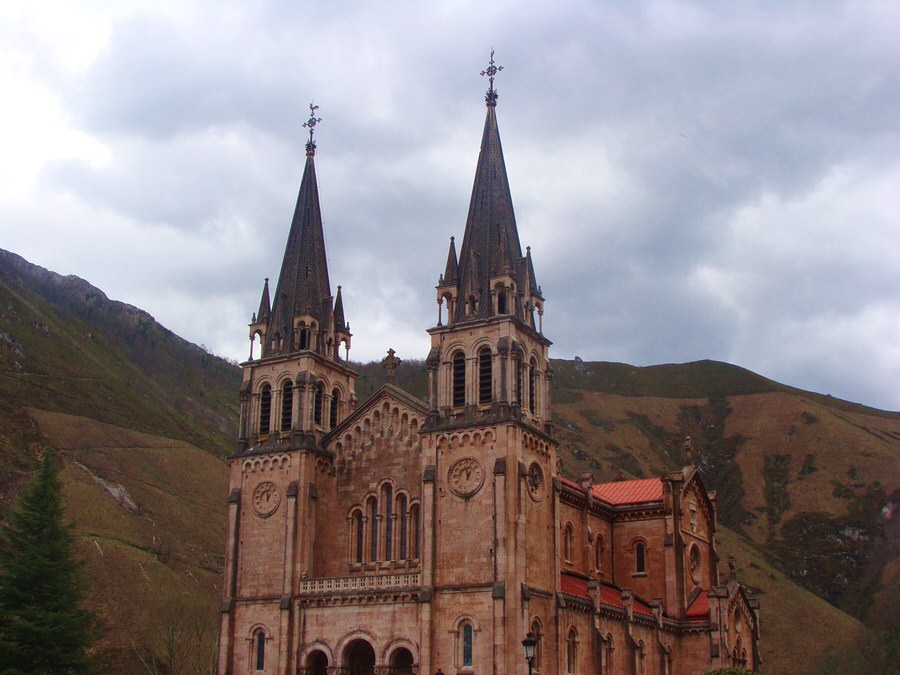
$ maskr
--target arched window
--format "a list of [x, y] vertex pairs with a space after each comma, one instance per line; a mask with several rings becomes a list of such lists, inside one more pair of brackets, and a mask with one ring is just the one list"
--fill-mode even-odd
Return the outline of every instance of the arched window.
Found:
[[338, 388], [334, 388], [332, 392], [332, 396], [330, 412], [329, 425], [332, 429], [336, 427], [338, 423], [338, 417], [340, 398], [340, 391]]
[[645, 544], [639, 541], [634, 544], [635, 566], [635, 573], [640, 574], [646, 573], [646, 551]]
[[471, 295], [467, 300], [466, 311], [468, 316], [474, 316], [477, 311], [477, 302], [475, 296]]
[[498, 306], [497, 314], [503, 315], [508, 313], [507, 302], [507, 294], [505, 290], [499, 290], [497, 296], [497, 308]]
[[364, 559], [364, 517], [361, 510], [357, 510], [353, 517], [354, 534], [355, 552], [354, 559], [356, 563], [362, 563]]
[[571, 627], [568, 632], [566, 644], [566, 660], [567, 674], [570, 675], [577, 673], [577, 633], [574, 627]]
[[304, 326], [300, 327], [299, 346], [299, 350], [305, 350], [309, 349], [310, 339], [309, 328]]
[[472, 624], [470, 622], [466, 622], [461, 626], [462, 640], [462, 667], [472, 667], [473, 663], [473, 652], [474, 632]]
[[391, 484], [385, 484], [382, 489], [382, 501], [385, 510], [384, 515], [385, 522], [384, 533], [384, 553], [383, 558], [387, 561], [394, 560], [393, 549], [393, 493]]
[[255, 671], [263, 671], [265, 668], [265, 657], [266, 637], [264, 631], [261, 629], [256, 632], [254, 644], [255, 650]]
[[598, 573], [602, 570], [603, 544], [603, 540], [601, 536], [597, 535], [595, 543], [595, 568]]
[[324, 394], [324, 384], [320, 381], [316, 386], [314, 402], [314, 423], [318, 425], [322, 425], [322, 414]]
[[492, 398], [492, 356], [490, 347], [485, 346], [479, 350], [479, 404], [491, 403]]
[[521, 360], [515, 360], [515, 367], [516, 380], [515, 384], [516, 388], [515, 399], [516, 403], [521, 407], [524, 403], [523, 398], [522, 376], [523, 366]]
[[411, 556], [413, 560], [418, 560], [420, 556], [420, 546], [419, 531], [420, 523], [419, 504], [413, 504], [410, 508], [410, 545], [412, 554]]
[[535, 380], [536, 374], [536, 361], [534, 357], [532, 357], [529, 364], [528, 377], [528, 387], [529, 409], [532, 415], [536, 413], [536, 400], [535, 396], [536, 392], [536, 384]]
[[368, 502], [367, 515], [369, 519], [370, 533], [370, 553], [369, 560], [373, 562], [378, 561], [378, 522], [377, 501], [375, 497], [371, 497]]
[[262, 387], [260, 394], [260, 403], [259, 434], [261, 435], [268, 434], [270, 429], [271, 407], [271, 387], [267, 384]]
[[291, 430], [293, 401], [293, 384], [289, 379], [282, 384], [281, 416], [280, 427], [281, 431], [287, 431]]
[[574, 529], [571, 523], [567, 523], [564, 532], [564, 540], [563, 544], [565, 560], [570, 562], [573, 560], [574, 538]]
[[398, 498], [398, 512], [400, 531], [399, 560], [406, 560], [408, 555], [408, 530], [409, 526], [408, 519], [408, 504], [407, 497], [402, 493]]
[[453, 354], [452, 363], [452, 403], [453, 407], [463, 407], [465, 404], [465, 356], [460, 350]]

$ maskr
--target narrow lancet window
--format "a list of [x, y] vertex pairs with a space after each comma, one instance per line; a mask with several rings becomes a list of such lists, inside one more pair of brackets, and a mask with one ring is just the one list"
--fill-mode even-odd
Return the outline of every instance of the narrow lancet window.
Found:
[[535, 414], [536, 408], [535, 393], [536, 395], [536, 360], [532, 357], [529, 366], [528, 377], [529, 399], [529, 409], [531, 414]]
[[280, 427], [281, 431], [289, 431], [291, 428], [292, 420], [293, 398], [293, 383], [289, 380], [284, 382], [282, 389], [281, 412], [281, 420]]
[[314, 406], [314, 423], [318, 425], [322, 425], [322, 416], [324, 393], [324, 384], [320, 382], [317, 386], [315, 391]]
[[492, 399], [492, 355], [489, 347], [483, 347], [479, 352], [479, 404], [491, 403]]
[[256, 636], [256, 647], [255, 670], [262, 671], [265, 669], [265, 643], [266, 639], [264, 633], [261, 629]]
[[465, 356], [461, 351], [457, 351], [453, 356], [452, 363], [452, 403], [453, 407], [463, 407], [465, 404]]
[[405, 495], [400, 495], [398, 502], [398, 513], [400, 529], [399, 556], [399, 560], [406, 560], [408, 552], [408, 516], [407, 499]]
[[259, 429], [259, 434], [262, 435], [268, 434], [270, 429], [271, 407], [271, 387], [267, 384], [262, 387], [260, 395], [260, 406]]
[[332, 390], [331, 406], [330, 410], [329, 427], [333, 429], [338, 425], [338, 417], [340, 398], [340, 391], [336, 388]]

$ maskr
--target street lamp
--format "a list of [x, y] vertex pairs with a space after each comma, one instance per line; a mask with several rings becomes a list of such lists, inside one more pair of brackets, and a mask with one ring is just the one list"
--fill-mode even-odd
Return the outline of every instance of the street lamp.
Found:
[[529, 675], [532, 675], [537, 640], [535, 638], [534, 633], [529, 632], [526, 637], [522, 642], [524, 650], [525, 657], [528, 663]]

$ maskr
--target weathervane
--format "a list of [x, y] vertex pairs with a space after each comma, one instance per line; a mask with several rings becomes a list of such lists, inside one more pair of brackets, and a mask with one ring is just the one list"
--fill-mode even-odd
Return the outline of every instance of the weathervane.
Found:
[[489, 106], [495, 106], [498, 95], [494, 87], [494, 78], [499, 72], [503, 70], [503, 66], [496, 66], [494, 59], [494, 50], [492, 47], [491, 52], [491, 56], [488, 68], [480, 73], [482, 76], [487, 75], [489, 76], [489, 89], [486, 93], [486, 101]]
[[306, 144], [307, 153], [314, 153], [316, 146], [314, 139], [314, 129], [317, 124], [322, 121], [321, 118], [317, 118], [315, 114], [319, 107], [312, 102], [309, 104], [310, 112], [310, 117], [302, 126], [309, 129], [309, 140]]

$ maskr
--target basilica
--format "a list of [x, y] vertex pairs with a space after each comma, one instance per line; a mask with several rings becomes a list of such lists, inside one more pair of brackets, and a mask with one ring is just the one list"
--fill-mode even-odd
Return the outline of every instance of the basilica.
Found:
[[684, 469], [648, 479], [595, 483], [589, 473], [574, 481], [560, 474], [551, 411], [549, 341], [544, 332], [545, 301], [529, 248], [522, 252], [499, 134], [492, 58], [484, 128], [463, 239], [458, 249], [451, 236], [445, 268], [437, 280], [438, 322], [428, 329], [429, 396], [420, 400], [396, 385], [393, 374], [399, 361], [391, 350], [384, 361], [388, 382], [365, 402], [355, 398], [355, 371], [347, 359], [351, 336], [340, 288], [331, 293], [315, 167], [315, 108], [310, 117], [305, 169], [274, 294], [265, 282], [259, 307], [250, 324], [251, 358], [242, 365], [239, 439], [230, 463], [225, 566], [218, 654], [218, 674], [309, 675], [391, 673], [494, 675], [519, 673], [664, 675], [691, 674], [729, 665], [759, 669], [759, 605], [730, 570], [720, 570], [716, 547], [716, 500], [687, 458]]

